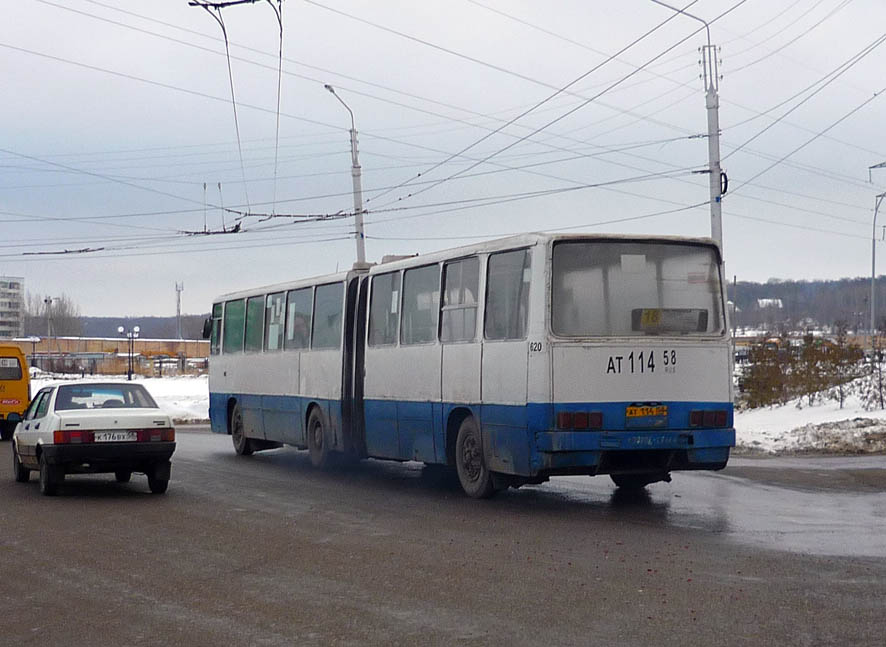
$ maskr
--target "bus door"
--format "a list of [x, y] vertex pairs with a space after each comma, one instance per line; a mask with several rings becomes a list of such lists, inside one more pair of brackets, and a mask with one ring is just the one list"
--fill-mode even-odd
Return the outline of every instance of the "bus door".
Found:
[[438, 462], [446, 462], [445, 423], [452, 408], [464, 405], [478, 412], [481, 398], [480, 379], [482, 347], [478, 327], [479, 275], [479, 258], [472, 257], [444, 263], [443, 268], [443, 283], [440, 322], [440, 338], [442, 346], [442, 361], [440, 434], [436, 434], [435, 451]]
[[487, 263], [486, 298], [484, 314], [481, 387], [483, 404], [481, 418], [485, 457], [491, 469], [508, 473], [522, 473], [529, 469], [528, 443], [526, 439], [527, 419], [528, 345], [527, 336], [530, 278], [530, 250], [523, 249], [490, 255]]
[[434, 462], [434, 409], [439, 408], [441, 369], [441, 349], [437, 339], [440, 280], [439, 264], [424, 266], [378, 274], [371, 277], [368, 330], [364, 359], [363, 400], [366, 450], [368, 456]]

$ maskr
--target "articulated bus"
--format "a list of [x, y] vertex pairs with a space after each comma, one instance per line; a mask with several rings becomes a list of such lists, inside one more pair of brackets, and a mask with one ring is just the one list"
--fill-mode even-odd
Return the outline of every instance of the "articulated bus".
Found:
[[309, 451], [312, 464], [321, 468], [343, 459], [375, 458], [442, 464], [455, 469], [464, 491], [471, 497], [487, 497], [502, 488], [541, 483], [556, 475], [610, 475], [617, 487], [634, 488], [669, 479], [671, 470], [722, 470], [735, 443], [730, 352], [719, 248], [709, 239], [599, 235], [529, 234], [381, 263], [369, 268], [224, 295], [215, 301], [204, 332], [211, 339], [210, 412], [212, 431], [231, 435], [238, 455], [288, 444]]

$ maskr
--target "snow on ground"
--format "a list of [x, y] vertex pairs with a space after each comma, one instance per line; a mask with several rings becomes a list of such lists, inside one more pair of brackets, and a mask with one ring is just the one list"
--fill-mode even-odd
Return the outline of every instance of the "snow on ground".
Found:
[[866, 411], [856, 396], [849, 396], [841, 409], [836, 401], [827, 401], [808, 407], [804, 398], [800, 401], [802, 406], [798, 408], [798, 399], [784, 405], [737, 411], [735, 415], [736, 440], [738, 447], [770, 453], [828, 452], [833, 453], [863, 453], [886, 452], [886, 410]]
[[[146, 378], [139, 376], [133, 376], [133, 380], [145, 386], [161, 408], [169, 414], [175, 421], [186, 422], [208, 421], [208, 376], [180, 376], [157, 378]], [[48, 374], [32, 370], [31, 386], [32, 394], [48, 384], [81, 379], [79, 375]], [[93, 381], [121, 381], [121, 376], [94, 375], [81, 378]]]
[[[827, 401], [808, 407], [804, 399], [799, 409], [796, 400], [784, 405], [735, 412], [735, 424], [738, 448], [770, 454], [813, 452], [842, 453], [886, 453], [886, 411], [865, 411], [857, 397], [850, 396], [841, 410], [837, 402]], [[133, 378], [145, 386], [161, 407], [177, 421], [184, 422], [208, 421], [208, 378], [204, 375], [155, 378]], [[81, 378], [75, 375], [54, 375], [42, 373], [32, 369], [32, 394], [47, 384]], [[90, 380], [121, 380], [120, 376], [86, 376]]]

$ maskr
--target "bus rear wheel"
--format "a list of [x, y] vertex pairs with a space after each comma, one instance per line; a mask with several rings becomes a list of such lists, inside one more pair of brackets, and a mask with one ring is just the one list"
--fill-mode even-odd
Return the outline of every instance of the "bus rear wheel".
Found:
[[307, 430], [307, 443], [311, 462], [314, 467], [321, 468], [328, 468], [331, 464], [332, 458], [325, 434], [325, 429], [323, 421], [323, 417], [319, 409], [315, 407], [311, 412], [308, 419]]
[[633, 490], [641, 489], [650, 484], [661, 481], [670, 482], [671, 478], [668, 472], [651, 472], [647, 473], [619, 474], [610, 474], [610, 478], [618, 488]]
[[232, 411], [230, 424], [232, 440], [235, 451], [237, 455], [247, 456], [253, 454], [254, 448], [249, 438], [246, 437], [240, 405], [235, 403]]
[[456, 442], [455, 462], [460, 483], [465, 493], [472, 498], [488, 498], [494, 494], [496, 490], [492, 474], [485, 464], [483, 453], [480, 433], [474, 418], [469, 416], [460, 424]]

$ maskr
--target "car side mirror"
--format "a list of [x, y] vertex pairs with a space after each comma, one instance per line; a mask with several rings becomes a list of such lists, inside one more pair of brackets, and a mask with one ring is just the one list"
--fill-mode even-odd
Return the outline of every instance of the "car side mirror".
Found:
[[210, 339], [212, 331], [212, 327], [213, 323], [211, 318], [206, 318], [203, 325], [202, 335], [203, 339]]
[[12, 425], [16, 425], [22, 421], [22, 415], [18, 413], [9, 413], [6, 417], [6, 421]]

